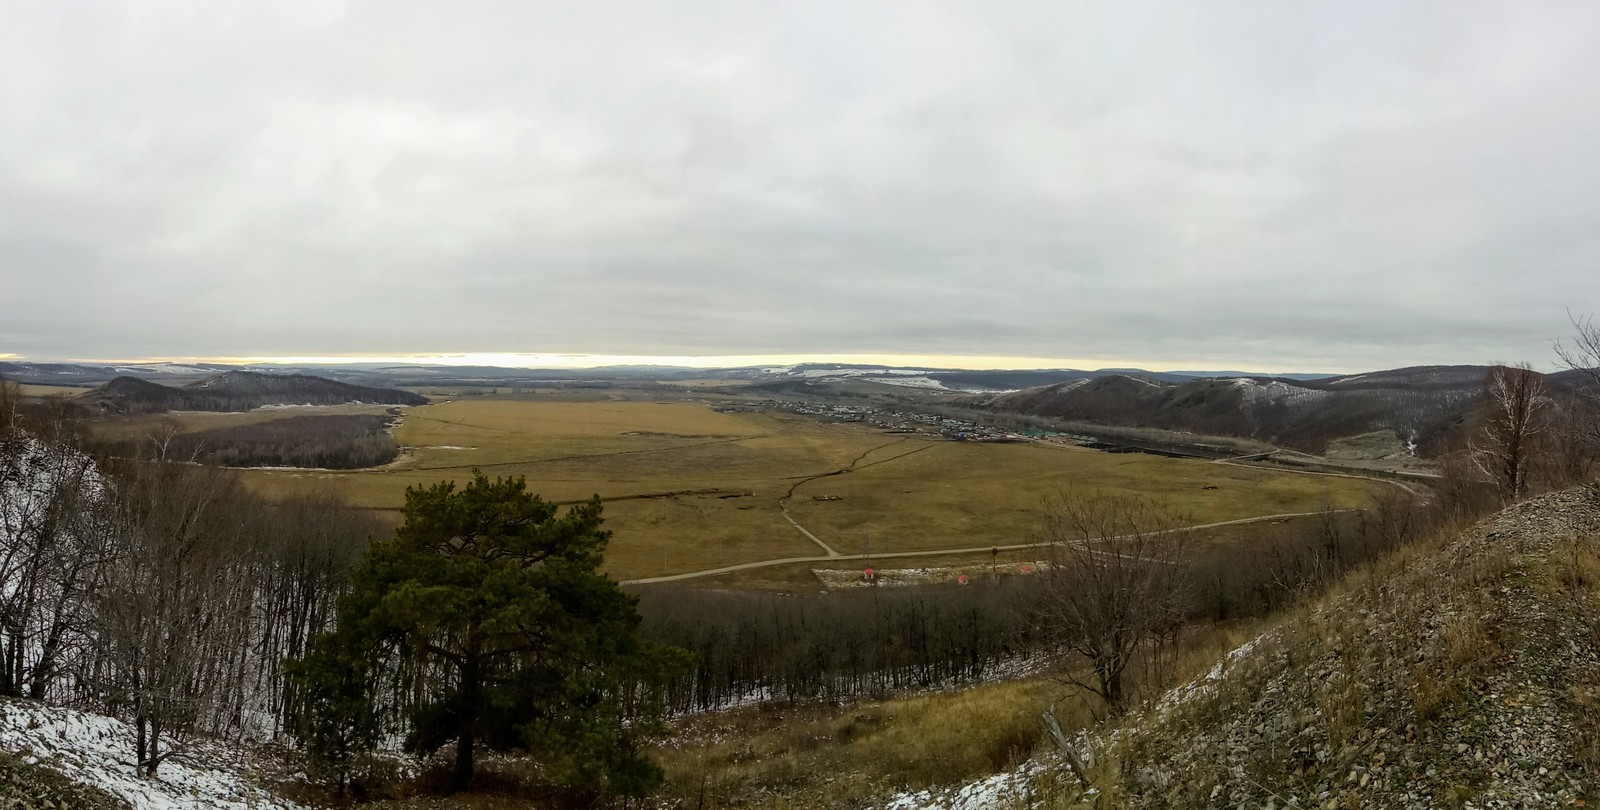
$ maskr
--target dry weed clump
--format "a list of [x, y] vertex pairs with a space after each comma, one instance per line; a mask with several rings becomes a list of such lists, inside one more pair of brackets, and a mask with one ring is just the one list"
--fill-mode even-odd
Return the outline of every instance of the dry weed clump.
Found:
[[[1037, 715], [1060, 696], [1060, 687], [1048, 677], [986, 685], [971, 689], [849, 705], [767, 706], [705, 715], [684, 720], [677, 734], [657, 754], [667, 772], [668, 798], [696, 806], [704, 793], [706, 806], [743, 805], [810, 807], [858, 806], [861, 798], [950, 785], [1016, 767], [1039, 752], [1044, 733]], [[1079, 728], [1092, 721], [1085, 709], [1064, 704], [1063, 722]]]

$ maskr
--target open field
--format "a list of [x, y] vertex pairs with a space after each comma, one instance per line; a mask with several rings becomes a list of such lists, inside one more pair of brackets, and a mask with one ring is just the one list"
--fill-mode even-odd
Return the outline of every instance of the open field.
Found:
[[75, 396], [84, 392], [89, 389], [82, 387], [48, 385], [28, 384], [18, 384], [21, 395], [31, 397]]
[[398, 442], [415, 450], [405, 466], [417, 469], [449, 468], [687, 446], [753, 437], [773, 432], [771, 427], [734, 414], [723, 414], [701, 405], [676, 402], [534, 402], [512, 399], [465, 399], [411, 410], [395, 433]]
[[[566, 503], [601, 495], [613, 535], [607, 569], [621, 580], [688, 572], [753, 561], [823, 555], [828, 552], [785, 519], [784, 511], [840, 555], [1029, 543], [1045, 497], [1066, 489], [1155, 496], [1166, 500], [1191, 523], [1364, 505], [1381, 484], [1360, 479], [1305, 475], [1197, 461], [1039, 445], [957, 442], [890, 434], [858, 425], [828, 424], [788, 413], [718, 413], [706, 404], [681, 401], [538, 401], [476, 397], [408, 409], [395, 436], [412, 450], [387, 468], [357, 471], [251, 471], [246, 480], [269, 493], [334, 487], [362, 509], [395, 510], [403, 504], [405, 487], [469, 478], [475, 466], [490, 475], [522, 475], [545, 498]], [[802, 588], [810, 565], [714, 578], [706, 583]], [[933, 557], [906, 565], [936, 564]]]
[[243, 412], [176, 411], [162, 413], [104, 417], [89, 423], [93, 433], [97, 438], [111, 440], [136, 440], [164, 435], [168, 432], [189, 433], [227, 427], [233, 427], [309, 415], [377, 415], [385, 413], [394, 406], [365, 404], [309, 406], [279, 406], [259, 408]]
[[[1117, 454], [1063, 446], [987, 444], [950, 442], [930, 445], [923, 451], [867, 465], [848, 475], [820, 479], [800, 486], [789, 508], [796, 519], [842, 553], [862, 553], [873, 548], [908, 550], [968, 547], [988, 542], [1027, 543], [1036, 526], [1040, 503], [1060, 491], [1160, 497], [1188, 525], [1255, 516], [1365, 505], [1373, 489], [1371, 482], [1349, 479], [1331, 481], [1198, 460], [1160, 458], [1137, 453]], [[818, 495], [841, 500], [813, 500]]]
[[[886, 557], [867, 560], [843, 559], [782, 564], [699, 578], [688, 581], [696, 587], [715, 589], [756, 589], [794, 592], [826, 590], [815, 571], [842, 572], [858, 578], [866, 567], [881, 569], [916, 568], [938, 568], [966, 574], [976, 581], [991, 575], [991, 564], [1008, 567], [1050, 559], [1050, 550], [1041, 548], [1001, 549], [989, 552], [920, 555], [915, 557]], [[1226, 546], [1257, 547], [1284, 533], [1302, 532], [1320, 518], [1314, 517], [1292, 517], [1260, 522], [1197, 530], [1192, 536], [1195, 552]]]

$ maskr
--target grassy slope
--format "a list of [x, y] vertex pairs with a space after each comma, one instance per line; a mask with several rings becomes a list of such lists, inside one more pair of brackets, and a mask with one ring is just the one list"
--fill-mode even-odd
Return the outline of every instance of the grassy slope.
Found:
[[1299, 610], [1180, 704], [1132, 720], [1120, 743], [1103, 749], [1094, 779], [1102, 794], [1097, 805], [1069, 792], [1058, 797], [1058, 806], [1257, 806], [1294, 799], [1302, 806], [1355, 807], [1571, 806], [1600, 797], [1600, 490], [1588, 488], [1538, 498], [1494, 517], [1450, 542], [1405, 550], [1346, 579], [1342, 591]]

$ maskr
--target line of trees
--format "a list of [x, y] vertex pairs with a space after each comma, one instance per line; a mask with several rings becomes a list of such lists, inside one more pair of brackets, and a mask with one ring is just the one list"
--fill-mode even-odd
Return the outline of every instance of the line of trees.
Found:
[[472, 784], [479, 747], [535, 755], [542, 778], [564, 800], [645, 793], [662, 774], [643, 753], [647, 742], [664, 730], [665, 681], [687, 666], [684, 654], [638, 635], [637, 601], [598, 571], [607, 540], [598, 500], [563, 511], [527, 492], [521, 479], [476, 480], [459, 490], [451, 482], [408, 491], [404, 526], [382, 540], [368, 517], [325, 497], [269, 502], [251, 494], [229, 470], [137, 458], [96, 458], [83, 450], [68, 409], [25, 409], [14, 385], [0, 390], [0, 693], [110, 714], [131, 723], [136, 767], [152, 777], [196, 735], [255, 741], [290, 738], [304, 748], [311, 773], [343, 787], [357, 759], [403, 737], [406, 750], [423, 757], [450, 746], [457, 789]]
[[1128, 703], [1149, 673], [1127, 671], [1152, 665], [1151, 651], [1169, 644], [1188, 623], [1265, 616], [1359, 564], [1423, 537], [1448, 516], [1453, 499], [1442, 496], [1425, 505], [1397, 487], [1360, 512], [1333, 512], [1257, 532], [1248, 543], [1204, 544], [1193, 533], [1168, 531], [1186, 523], [1151, 501], [1088, 493], [1060, 498], [1052, 507], [1037, 539], [1058, 543], [1047, 566], [1030, 576], [974, 577], [968, 585], [947, 584], [795, 594], [696, 590], [664, 585], [637, 588], [645, 636], [692, 652], [693, 665], [670, 681], [666, 692], [673, 712], [710, 711], [754, 701], [852, 700], [987, 681], [1018, 670], [1066, 662], [1083, 670], [1072, 677], [1108, 706]]
[[918, 689], [982, 681], [1025, 658], [1043, 653], [1045, 638], [1018, 608], [1032, 599], [1038, 584], [1027, 578], [896, 588], [867, 588], [806, 595], [690, 590], [666, 585], [638, 588], [644, 633], [658, 642], [686, 649], [694, 655], [693, 666], [668, 683], [669, 706], [676, 712], [713, 710], [750, 701], [791, 701], [856, 699]]
[[187, 433], [172, 430], [140, 440], [102, 444], [100, 452], [126, 457], [153, 456], [166, 460], [191, 461], [218, 466], [241, 467], [277, 466], [338, 469], [351, 469], [378, 466], [395, 460], [399, 447], [390, 432], [393, 416], [370, 415], [307, 415]]
[[182, 753], [184, 739], [195, 732], [237, 739], [270, 737], [286, 727], [284, 660], [303, 654], [308, 638], [328, 627], [336, 598], [375, 524], [326, 498], [308, 497], [277, 503], [254, 498], [226, 471], [137, 460], [96, 460], [83, 450], [62, 411], [28, 412], [13, 387], [0, 386], [0, 649], [5, 650], [0, 692], [113, 714], [134, 724], [139, 769], [154, 775], [163, 761]]

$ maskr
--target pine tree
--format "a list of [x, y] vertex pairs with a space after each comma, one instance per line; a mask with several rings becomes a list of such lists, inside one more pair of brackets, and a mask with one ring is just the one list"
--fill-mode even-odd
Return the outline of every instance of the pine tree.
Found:
[[423, 688], [409, 714], [407, 749], [425, 755], [455, 743], [454, 787], [465, 790], [472, 782], [476, 746], [531, 754], [556, 784], [581, 793], [642, 794], [660, 781], [660, 771], [641, 754], [642, 744], [660, 728], [661, 702], [652, 686], [682, 664], [683, 652], [651, 645], [638, 635], [637, 600], [597, 571], [610, 533], [604, 530], [598, 498], [559, 514], [556, 506], [528, 492], [521, 477], [491, 480], [479, 473], [461, 490], [451, 482], [407, 490], [404, 523], [392, 538], [375, 542], [353, 574], [351, 591], [341, 602], [338, 630], [301, 665], [308, 706], [322, 705], [331, 724], [367, 716], [340, 691], [365, 682], [369, 697], [376, 679], [353, 663], [356, 659], [408, 662]]

